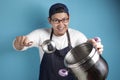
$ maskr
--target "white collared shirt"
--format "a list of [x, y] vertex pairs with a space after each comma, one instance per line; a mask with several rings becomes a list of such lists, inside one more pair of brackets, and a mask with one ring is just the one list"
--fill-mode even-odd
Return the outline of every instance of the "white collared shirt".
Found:
[[[22, 51], [32, 47], [37, 47], [39, 50], [40, 55], [40, 59], [42, 59], [44, 52], [41, 47], [40, 45], [46, 40], [50, 39], [51, 32], [51, 28], [45, 28], [43, 29], [38, 29], [33, 31], [27, 35], [26, 35], [30, 41], [33, 41], [33, 44], [29, 47], [24, 47], [22, 50]], [[85, 35], [79, 31], [69, 28], [68, 30], [69, 32], [71, 44], [72, 47], [74, 47], [78, 45], [87, 41], [87, 39]], [[56, 44], [56, 48], [59, 50], [64, 48], [68, 46], [68, 40], [66, 32], [64, 35], [60, 36], [55, 36], [53, 33], [52, 39], [55, 43]]]

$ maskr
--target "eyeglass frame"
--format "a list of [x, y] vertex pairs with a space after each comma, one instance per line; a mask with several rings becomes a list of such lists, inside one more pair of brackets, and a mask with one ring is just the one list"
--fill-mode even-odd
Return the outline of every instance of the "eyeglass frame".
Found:
[[59, 24], [60, 22], [64, 23], [68, 23], [69, 22], [69, 18], [62, 18], [64, 19], [59, 20], [61, 19], [51, 19], [52, 22], [56, 24]]

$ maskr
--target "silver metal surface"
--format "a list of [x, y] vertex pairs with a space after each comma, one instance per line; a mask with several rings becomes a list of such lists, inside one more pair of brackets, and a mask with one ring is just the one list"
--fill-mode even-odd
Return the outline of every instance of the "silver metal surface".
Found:
[[55, 52], [56, 48], [56, 46], [54, 42], [55, 41], [50, 40], [46, 40], [42, 43], [41, 47], [42, 46], [43, 51], [47, 53], [51, 53]]
[[88, 43], [84, 43], [82, 44], [81, 44], [70, 50], [66, 55], [64, 59], [64, 63], [66, 67], [70, 68], [75, 75], [78, 79], [79, 80], [87, 80], [87, 75], [86, 71], [92, 67], [90, 66], [93, 66], [99, 59], [99, 55], [96, 50], [93, 46], [92, 44]]

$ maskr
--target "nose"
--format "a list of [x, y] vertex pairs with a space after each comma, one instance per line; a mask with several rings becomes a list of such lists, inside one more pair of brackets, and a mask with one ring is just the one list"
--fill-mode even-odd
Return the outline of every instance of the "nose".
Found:
[[59, 21], [59, 25], [63, 25], [65, 24], [61, 21]]

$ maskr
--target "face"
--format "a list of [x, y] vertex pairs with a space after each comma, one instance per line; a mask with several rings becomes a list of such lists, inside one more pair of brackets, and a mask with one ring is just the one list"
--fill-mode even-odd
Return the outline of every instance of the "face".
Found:
[[49, 22], [52, 26], [54, 34], [57, 36], [61, 36], [65, 34], [68, 29], [69, 19], [69, 15], [68, 17], [67, 13], [57, 13], [53, 15], [52, 14], [51, 18], [48, 18]]

